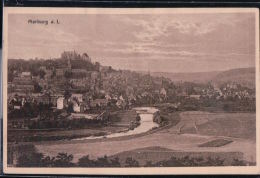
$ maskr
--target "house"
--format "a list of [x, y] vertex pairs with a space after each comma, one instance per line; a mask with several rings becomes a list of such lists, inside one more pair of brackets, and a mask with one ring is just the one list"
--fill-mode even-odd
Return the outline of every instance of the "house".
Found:
[[89, 75], [87, 70], [85, 69], [72, 69], [71, 72], [72, 75], [70, 76], [73, 78], [82, 78], [80, 79], [85, 78]]
[[46, 66], [41, 66], [39, 69], [43, 71], [46, 71], [46, 69], [47, 71]]
[[184, 91], [181, 92], [176, 95], [180, 97], [188, 98], [188, 94]]
[[47, 70], [46, 68], [45, 73], [44, 79], [45, 78], [46, 79], [50, 79], [53, 73], [53, 71], [51, 70]]
[[112, 99], [110, 95], [108, 94], [106, 94], [105, 97], [107, 101], [111, 100]]
[[87, 73], [89, 72], [85, 69], [72, 69], [71, 72], [76, 74], [77, 73]]
[[40, 85], [43, 89], [47, 89], [48, 87], [48, 82], [46, 80], [40, 79], [38, 81], [39, 87]]
[[16, 77], [15, 76], [12, 82], [13, 83], [13, 87], [12, 85], [14, 91], [19, 92], [32, 92], [34, 89], [34, 85], [32, 80], [31, 73], [29, 72], [22, 72], [20, 76]]
[[94, 99], [96, 100], [92, 100], [90, 103], [90, 106], [93, 107], [106, 107], [108, 103], [109, 102], [105, 99]]
[[13, 106], [13, 109], [20, 110], [18, 109], [22, 109], [20, 108], [24, 105], [25, 101], [24, 98], [17, 97], [13, 97], [15, 98], [10, 99], [8, 103], [12, 106]]
[[63, 69], [56, 69], [56, 76], [59, 77], [63, 77], [65, 73], [65, 70]]
[[58, 115], [58, 119], [63, 119], [68, 117], [70, 115], [66, 112], [62, 112], [62, 113]]
[[111, 68], [110, 66], [100, 66], [99, 71], [103, 73], [109, 72]]
[[32, 100], [37, 102], [41, 99], [37, 99], [39, 98], [44, 94], [40, 93], [31, 93], [30, 95], [32, 98]]
[[123, 100], [119, 100], [116, 102], [116, 106], [119, 108], [125, 108], [126, 106], [126, 102]]
[[90, 109], [89, 104], [87, 102], [83, 102], [81, 103], [80, 104], [80, 111], [81, 113], [85, 112], [85, 111]]
[[8, 95], [9, 99], [11, 99], [19, 97], [26, 97], [29, 95], [22, 92], [14, 92], [9, 94]]
[[10, 92], [15, 86], [12, 82], [8, 82], [8, 92]]
[[99, 72], [95, 71], [94, 70], [91, 74], [91, 79], [94, 80], [98, 79], [99, 75]]
[[73, 111], [76, 112], [81, 112], [81, 109], [79, 104], [75, 102], [73, 102]]
[[63, 109], [64, 107], [64, 99], [66, 98], [62, 97], [59, 97], [57, 100], [57, 109]]
[[57, 99], [61, 97], [63, 97], [63, 95], [61, 94], [51, 94], [50, 97], [50, 101], [53, 106], [57, 106]]
[[117, 99], [116, 106], [119, 108], [125, 108], [126, 107], [126, 103], [122, 95], [121, 95], [118, 100]]
[[83, 94], [72, 93], [71, 98], [75, 100], [75, 99], [79, 102], [83, 102]]
[[14, 109], [19, 110], [21, 109], [21, 106], [19, 105], [14, 105]]
[[136, 101], [136, 96], [135, 98], [134, 94], [130, 94], [128, 97], [129, 104], [132, 104], [132, 102]]
[[32, 92], [34, 89], [34, 85], [30, 84], [18, 84], [20, 85], [15, 85], [15, 91], [28, 92]]
[[37, 101], [35, 102], [40, 103], [48, 105], [52, 104], [52, 105], [56, 106], [56, 102], [57, 101], [53, 102], [53, 97], [51, 95], [44, 93], [46, 94], [42, 94], [38, 93], [39, 94], [33, 94], [31, 95], [34, 101]]
[[141, 97], [145, 97], [149, 96], [149, 93], [146, 91], [142, 93], [141, 96]]
[[76, 112], [80, 112], [81, 111], [80, 108], [80, 103], [75, 100], [71, 100], [72, 105], [73, 107], [73, 111]]
[[31, 72], [22, 72], [21, 75], [22, 78], [31, 78]]
[[71, 84], [75, 87], [85, 87], [87, 82], [88, 82], [86, 78], [82, 78], [84, 79], [70, 79]]
[[160, 92], [160, 96], [161, 94], [164, 98], [165, 97], [167, 96], [167, 92], [166, 92], [165, 88], [161, 88]]
[[53, 73], [53, 70], [47, 69], [46, 66], [42, 66], [41, 65], [40, 70], [45, 72], [44, 78], [46, 79], [50, 79]]
[[44, 95], [38, 98], [38, 102], [41, 103], [48, 105], [51, 103], [50, 100], [50, 96], [46, 95]]
[[193, 98], [199, 100], [200, 99], [200, 95], [189, 95], [190, 98]]

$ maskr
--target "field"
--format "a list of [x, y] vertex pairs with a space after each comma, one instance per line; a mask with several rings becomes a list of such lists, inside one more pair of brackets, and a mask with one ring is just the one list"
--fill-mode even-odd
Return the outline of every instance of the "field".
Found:
[[228, 144], [234, 142], [232, 140], [222, 139], [215, 139], [217, 140], [213, 140], [199, 145], [197, 146], [201, 147], [220, 147]]
[[194, 133], [203, 135], [222, 136], [238, 138], [243, 138], [253, 140], [255, 140], [256, 136], [256, 123], [255, 114], [251, 113], [217, 113], [195, 112], [185, 112], [181, 114], [182, 119], [183, 118], [181, 123], [179, 123], [179, 126], [184, 126], [181, 130], [182, 133]]
[[[134, 137], [121, 139], [122, 138], [95, 140], [83, 140], [79, 141], [73, 140], [69, 141], [49, 142], [35, 143], [38, 151], [46, 154], [47, 155], [54, 156], [61, 152], [65, 152], [69, 154], [73, 154], [75, 163], [80, 157], [88, 155], [94, 159], [105, 155], [109, 156], [120, 155], [129, 155], [128, 151], [136, 150], [145, 148], [154, 147], [160, 148], [152, 154], [150, 149], [148, 153], [163, 157], [169, 157], [173, 154], [178, 155], [192, 153], [206, 157], [210, 154], [214, 155], [218, 154], [229, 155], [228, 153], [235, 153], [240, 155], [245, 160], [251, 162], [255, 162], [256, 147], [254, 126], [255, 122], [255, 113], [210, 113], [197, 111], [199, 112], [185, 112], [180, 114], [181, 119], [177, 125], [173, 125], [154, 132], [149, 133]], [[200, 147], [198, 146], [204, 143], [210, 143], [218, 139], [230, 140], [233, 142], [223, 145], [216, 145], [213, 147]], [[138, 153], [145, 163], [146, 158], [143, 158], [147, 151]], [[153, 159], [158, 160], [161, 158], [156, 157]], [[173, 115], [172, 115], [172, 117], [178, 117]], [[168, 148], [171, 151], [167, 151]], [[153, 157], [149, 155], [148, 157]]]
[[155, 163], [161, 161], [171, 159], [169, 158], [174, 157], [178, 159], [187, 157], [187, 156], [192, 159], [193, 158], [205, 158], [218, 159], [225, 160], [223, 164], [228, 165], [235, 159], [242, 159], [244, 155], [240, 152], [186, 152], [178, 151], [160, 147], [146, 147], [144, 148], [138, 149], [122, 152], [118, 154], [111, 156], [111, 158], [118, 157], [121, 164], [122, 165], [124, 165], [127, 157], [130, 157], [138, 161], [141, 166], [143, 166], [148, 162]]

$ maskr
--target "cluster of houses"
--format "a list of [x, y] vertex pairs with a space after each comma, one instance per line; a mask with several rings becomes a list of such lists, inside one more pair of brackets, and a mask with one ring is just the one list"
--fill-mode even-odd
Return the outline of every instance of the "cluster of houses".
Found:
[[79, 55], [75, 52], [64, 52], [61, 57], [68, 61], [67, 62], [54, 67], [54, 66], [49, 67], [45, 66], [39, 66], [39, 75], [34, 75], [29, 71], [13, 71], [13, 75], [14, 77], [12, 81], [8, 83], [8, 99], [9, 109], [14, 110], [20, 110], [26, 103], [30, 103], [48, 105], [54, 109], [63, 110], [67, 108], [69, 104], [72, 105], [72, 112], [79, 113], [83, 113], [91, 108], [102, 107], [106, 107], [108, 103], [108, 99], [92, 99], [90, 96], [86, 101], [86, 96], [80, 93], [72, 91], [74, 90], [71, 87], [71, 97], [64, 97], [65, 90], [67, 89], [65, 83], [69, 82], [71, 86], [77, 89], [81, 87], [86, 89], [86, 86], [91, 86], [94, 91], [96, 88], [95, 86], [100, 76], [100, 72], [96, 71], [88, 71], [85, 69], [76, 68], [72, 68], [71, 60], [81, 60], [91, 63], [91, 59], [85, 52], [83, 55]]
[[240, 99], [246, 98], [253, 99], [255, 98], [254, 91], [255, 90], [250, 90], [247, 88], [245, 88], [240, 85], [233, 83], [228, 83], [221, 87], [221, 88], [223, 95], [224, 98], [232, 97], [235, 98], [233, 97]]
[[13, 79], [13, 81], [8, 83], [8, 90], [9, 92], [13, 92], [24, 93], [33, 92], [34, 88], [33, 79], [32, 81], [31, 73], [29, 72], [23, 72], [19, 74], [18, 75], [15, 71], [15, 75], [16, 75]]
[[193, 87], [193, 93], [188, 95], [186, 92], [183, 92], [178, 94], [179, 96], [183, 96], [186, 98], [192, 98], [198, 100], [202, 99], [203, 98], [207, 98], [217, 100], [230, 98], [245, 99], [253, 99], [255, 98], [254, 91], [251, 89], [243, 87], [241, 87], [241, 85], [234, 83], [228, 83], [224, 84], [221, 86], [217, 86], [217, 85], [213, 83], [206, 87]]
[[[72, 66], [73, 60], [81, 60], [92, 64], [91, 59], [86, 53], [80, 55], [75, 52], [64, 52], [61, 57], [67, 61], [56, 66], [39, 66], [40, 75], [34, 75], [29, 71], [13, 72], [14, 77], [12, 81], [8, 83], [8, 101], [10, 108], [17, 110], [21, 109], [26, 102], [39, 104], [50, 105], [53, 109], [62, 110], [72, 113], [71, 116], [77, 118], [85, 114], [84, 118], [94, 118], [89, 117], [93, 110], [100, 114], [109, 106], [116, 107], [120, 109], [124, 109], [132, 105], [137, 101], [145, 100], [147, 98], [156, 98], [156, 102], [166, 102], [171, 94], [185, 98], [192, 98], [198, 100], [203, 97], [207, 97], [215, 99], [225, 98], [230, 96], [239, 98], [254, 97], [247, 89], [242, 89], [235, 84], [230, 83], [220, 88], [214, 85], [210, 85], [207, 87], [193, 87], [193, 92], [188, 94], [183, 86], [180, 91], [169, 91], [174, 89], [170, 89], [163, 85], [163, 81], [168, 79], [157, 78], [128, 71], [112, 71], [111, 67], [98, 65], [100, 66], [94, 70], [88, 70], [85, 68], [76, 68]], [[70, 96], [66, 95], [66, 90], [69, 90]], [[181, 103], [177, 103], [174, 107], [178, 107]]]

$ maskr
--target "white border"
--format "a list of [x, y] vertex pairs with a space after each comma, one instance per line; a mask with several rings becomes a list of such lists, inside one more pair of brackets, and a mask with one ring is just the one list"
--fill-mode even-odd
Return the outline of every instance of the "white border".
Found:
[[260, 164], [259, 129], [260, 122], [259, 119], [259, 110], [256, 111], [256, 140], [257, 166], [237, 167], [233, 166], [223, 167], [190, 167], [152, 168], [19, 168], [7, 167], [7, 102], [7, 67], [8, 45], [8, 14], [181, 14], [179, 13], [188, 14], [215, 13], [233, 13], [237, 12], [242, 13], [254, 13], [255, 17], [256, 31], [255, 37], [256, 47], [256, 108], [260, 108], [259, 97], [259, 81], [260, 77], [259, 72], [259, 10], [255, 8], [142, 8], [70, 8], [38, 8], [32, 7], [28, 8], [22, 7], [5, 7], [3, 15], [4, 24], [3, 37], [3, 88], [3, 136], [3, 157], [4, 173], [15, 174], [88, 174], [103, 175], [107, 174], [114, 175], [135, 175], [139, 174], [148, 175], [161, 174], [159, 175], [176, 174], [176, 175], [183, 174], [189, 175], [192, 174], [260, 174]]

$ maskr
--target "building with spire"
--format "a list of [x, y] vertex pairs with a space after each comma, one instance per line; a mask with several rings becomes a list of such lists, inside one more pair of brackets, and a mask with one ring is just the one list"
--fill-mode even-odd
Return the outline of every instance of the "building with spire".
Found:
[[91, 59], [87, 53], [83, 53], [82, 55], [82, 59], [86, 61], [91, 62]]

